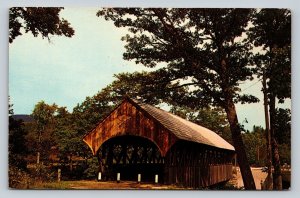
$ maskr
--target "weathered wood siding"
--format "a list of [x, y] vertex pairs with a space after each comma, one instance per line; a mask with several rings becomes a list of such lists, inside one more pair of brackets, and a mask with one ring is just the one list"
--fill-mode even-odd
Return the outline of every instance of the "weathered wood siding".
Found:
[[218, 183], [226, 181], [232, 178], [232, 165], [231, 161], [233, 156], [233, 152], [228, 152], [224, 150], [220, 149], [216, 149], [205, 145], [196, 144], [192, 142], [179, 141], [173, 146], [167, 154], [165, 161], [165, 182], [168, 184], [175, 184], [186, 187], [194, 188], [198, 188], [210, 186]]
[[171, 133], [164, 127], [158, 122], [154, 119], [148, 114], [137, 106], [135, 106], [127, 101], [124, 102], [118, 107], [96, 127], [92, 132], [88, 134], [84, 137], [84, 141], [88, 144], [92, 151], [95, 156], [98, 150], [104, 142], [113, 137], [117, 136], [128, 135], [132, 135], [144, 137], [152, 141], [157, 145], [161, 152], [163, 157], [169, 149], [178, 139], [176, 136]]

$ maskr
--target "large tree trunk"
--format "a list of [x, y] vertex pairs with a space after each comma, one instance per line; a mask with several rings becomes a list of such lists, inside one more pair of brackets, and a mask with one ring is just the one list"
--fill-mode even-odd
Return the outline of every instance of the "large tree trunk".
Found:
[[239, 164], [244, 184], [245, 189], [248, 190], [255, 190], [256, 188], [252, 173], [250, 167], [246, 154], [244, 146], [241, 135], [241, 130], [239, 126], [238, 120], [234, 103], [231, 99], [227, 99], [225, 109], [230, 126], [232, 137], [233, 142], [237, 155], [238, 164]]
[[273, 185], [272, 166], [272, 150], [271, 141], [270, 126], [269, 113], [268, 104], [269, 106], [268, 100], [266, 84], [266, 77], [265, 72], [264, 70], [263, 77], [263, 81], [262, 86], [263, 84], [264, 102], [264, 109], [265, 117], [266, 133], [267, 151], [267, 160], [268, 172], [268, 176], [265, 181], [265, 189], [263, 190], [271, 190], [273, 189]]
[[270, 130], [271, 138], [272, 150], [272, 154], [274, 170], [273, 177], [273, 189], [276, 190], [282, 190], [282, 180], [281, 169], [280, 158], [279, 154], [278, 145], [275, 138], [275, 112], [276, 114], [275, 103], [276, 103], [275, 96], [272, 94], [270, 94]]

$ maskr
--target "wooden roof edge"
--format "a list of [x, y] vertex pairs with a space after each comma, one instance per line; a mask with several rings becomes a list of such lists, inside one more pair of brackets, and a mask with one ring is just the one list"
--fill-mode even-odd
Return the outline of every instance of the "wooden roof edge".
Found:
[[96, 153], [90, 144], [88, 144], [88, 143], [83, 137], [83, 140], [91, 150], [93, 155], [94, 157]]

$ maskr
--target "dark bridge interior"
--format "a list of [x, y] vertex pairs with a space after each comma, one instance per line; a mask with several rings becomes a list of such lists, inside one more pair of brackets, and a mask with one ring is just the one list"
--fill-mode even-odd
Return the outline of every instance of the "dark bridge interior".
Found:
[[101, 171], [103, 176], [103, 180], [111, 180], [115, 181], [117, 178], [117, 173], [120, 173], [120, 179], [122, 180], [137, 181], [138, 174], [141, 174], [141, 182], [154, 182], [156, 173], [159, 175], [159, 183], [163, 183], [163, 168], [164, 160], [159, 149], [152, 141], [142, 137], [129, 135], [120, 136], [114, 137], [110, 139], [103, 143], [97, 154], [100, 166], [99, 171]]

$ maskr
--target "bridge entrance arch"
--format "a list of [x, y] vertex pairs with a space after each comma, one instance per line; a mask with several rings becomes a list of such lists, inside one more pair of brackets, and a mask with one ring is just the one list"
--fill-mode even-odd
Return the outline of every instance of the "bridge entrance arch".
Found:
[[[101, 172], [105, 180], [117, 180], [117, 173], [120, 173], [120, 179], [122, 180], [137, 181], [138, 177], [138, 174], [141, 174], [142, 181], [150, 182], [154, 182], [155, 175], [163, 176], [164, 166], [164, 159], [161, 154], [161, 152], [157, 145], [152, 141], [144, 137], [139, 136], [127, 135], [120, 136], [116, 136], [109, 139], [103, 143], [97, 153], [97, 157], [99, 162], [99, 172]], [[159, 182], [163, 182], [161, 176]]]

